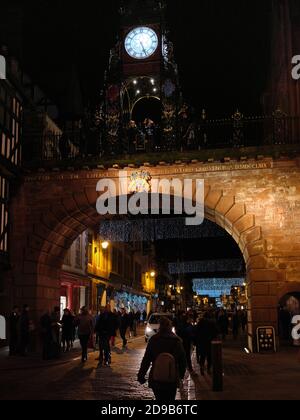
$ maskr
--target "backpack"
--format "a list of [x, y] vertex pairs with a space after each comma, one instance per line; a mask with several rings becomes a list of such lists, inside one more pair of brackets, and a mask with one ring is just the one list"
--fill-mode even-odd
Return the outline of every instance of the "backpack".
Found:
[[169, 353], [161, 353], [157, 358], [154, 363], [153, 371], [152, 375], [153, 381], [163, 383], [176, 383], [178, 379], [176, 363], [174, 356]]

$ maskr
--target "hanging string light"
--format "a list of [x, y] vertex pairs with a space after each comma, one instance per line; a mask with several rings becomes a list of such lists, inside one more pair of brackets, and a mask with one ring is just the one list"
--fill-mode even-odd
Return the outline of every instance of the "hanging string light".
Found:
[[99, 232], [101, 237], [114, 242], [154, 241], [172, 239], [192, 239], [212, 237], [226, 237], [226, 232], [214, 224], [206, 220], [199, 226], [186, 226], [184, 218], [162, 218], [160, 219], [114, 220], [101, 222]]
[[242, 259], [217, 259], [215, 260], [192, 261], [186, 262], [188, 261], [177, 263], [170, 263], [168, 266], [169, 273], [172, 275], [177, 274], [206, 273], [225, 272], [243, 272], [243, 263]]
[[242, 286], [245, 281], [245, 278], [230, 278], [232, 279], [224, 278], [206, 278], [201, 279], [193, 279], [193, 291], [199, 296], [209, 296], [213, 298], [219, 297], [223, 295], [230, 295], [233, 286]]

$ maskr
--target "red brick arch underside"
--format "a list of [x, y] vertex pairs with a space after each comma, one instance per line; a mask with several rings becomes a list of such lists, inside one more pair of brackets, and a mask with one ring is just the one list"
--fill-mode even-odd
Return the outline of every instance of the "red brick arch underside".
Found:
[[[96, 202], [98, 198], [94, 182], [92, 185], [84, 188], [80, 192], [64, 191], [56, 195], [55, 200], [48, 206], [42, 207], [38, 215], [36, 213], [32, 226], [27, 229], [28, 235], [27, 244], [24, 255], [23, 275], [30, 278], [31, 287], [35, 287], [36, 308], [39, 314], [47, 307], [59, 302], [60, 290], [60, 272], [65, 254], [78, 235], [88, 228], [93, 228], [104, 219], [96, 213]], [[246, 264], [249, 295], [249, 321], [254, 324], [263, 323], [276, 325], [277, 321], [275, 309], [278, 303], [277, 288], [277, 271], [273, 270], [266, 255], [266, 244], [261, 227], [256, 225], [255, 215], [247, 213], [246, 204], [238, 201], [234, 195], [230, 195], [227, 191], [213, 189], [206, 183], [205, 192], [205, 217], [225, 229], [233, 238], [240, 248]], [[250, 325], [250, 334], [252, 330]]]

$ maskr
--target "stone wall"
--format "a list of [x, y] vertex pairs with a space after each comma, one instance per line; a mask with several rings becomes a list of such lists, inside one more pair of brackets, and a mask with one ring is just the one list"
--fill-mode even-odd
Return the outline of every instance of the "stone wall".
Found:
[[[279, 300], [286, 293], [300, 290], [300, 159], [282, 159], [275, 161], [271, 159], [254, 161], [201, 164], [197, 163], [186, 165], [182, 164], [167, 166], [147, 167], [153, 178], [199, 178], [205, 180], [205, 216], [228, 231], [238, 244], [246, 261], [249, 299], [249, 332], [251, 346], [257, 326], [273, 325], [277, 331], [277, 308]], [[46, 309], [58, 303], [60, 294], [60, 271], [65, 253], [77, 236], [86, 229], [94, 226], [101, 222], [101, 218], [96, 212], [96, 185], [99, 179], [118, 176], [118, 170], [85, 170], [74, 172], [54, 172], [27, 176], [12, 204], [12, 222], [13, 230], [11, 239], [12, 273], [14, 297], [10, 300], [20, 304], [29, 303], [38, 316]], [[134, 169], [128, 169], [129, 176]]]

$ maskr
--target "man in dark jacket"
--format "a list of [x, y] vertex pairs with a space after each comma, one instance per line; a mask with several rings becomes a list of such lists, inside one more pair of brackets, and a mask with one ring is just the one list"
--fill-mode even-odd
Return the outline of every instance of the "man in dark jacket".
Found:
[[183, 345], [186, 355], [187, 362], [188, 368], [192, 373], [193, 370], [191, 356], [193, 338], [192, 329], [193, 328], [189, 318], [188, 318], [187, 314], [181, 314], [177, 321], [176, 333], [182, 340]]
[[[146, 382], [145, 377], [151, 365], [151, 369], [149, 377], [149, 386], [154, 392], [156, 400], [165, 401], [174, 401], [176, 398], [176, 392], [181, 380], [183, 380], [186, 370], [187, 365], [185, 353], [181, 339], [172, 332], [172, 323], [168, 318], [162, 317], [160, 323], [160, 328], [159, 333], [151, 338], [147, 347], [138, 375], [138, 380], [142, 385]], [[154, 377], [155, 364], [161, 355], [166, 355], [175, 360], [176, 372], [176, 378], [172, 383], [168, 382], [157, 382]]]
[[66, 352], [70, 351], [71, 347], [72, 338], [73, 332], [74, 318], [70, 310], [66, 308], [65, 310], [64, 308], [64, 313], [60, 323], [62, 326], [62, 338], [63, 352], [68, 351]]
[[20, 331], [20, 341], [19, 352], [21, 356], [26, 356], [26, 354], [28, 350], [30, 334], [30, 326], [29, 311], [30, 309], [28, 305], [24, 305], [22, 313], [20, 317], [19, 325]]
[[114, 333], [115, 323], [114, 318], [109, 305], [102, 309], [100, 314], [97, 320], [95, 330], [99, 338], [99, 360], [99, 365], [105, 364], [105, 366], [109, 366], [111, 362], [111, 358], [110, 339]]
[[215, 322], [211, 317], [209, 313], [206, 313], [203, 318], [199, 322], [196, 329], [196, 337], [197, 359], [200, 365], [201, 375], [204, 375], [205, 363], [207, 359], [207, 370], [209, 375], [211, 373], [212, 357], [212, 341], [217, 338], [218, 334], [217, 326]]
[[59, 357], [59, 349], [58, 344], [54, 342], [53, 338], [52, 329], [52, 320], [49, 311], [48, 311], [40, 318], [41, 335], [43, 346], [43, 360], [51, 360]]
[[126, 334], [127, 330], [129, 326], [129, 320], [128, 315], [125, 308], [121, 308], [121, 313], [119, 321], [119, 327], [120, 335], [122, 339], [123, 343], [123, 348], [126, 348], [127, 343]]
[[217, 322], [219, 330], [222, 336], [222, 338], [225, 342], [226, 339], [227, 334], [228, 336], [229, 322], [228, 317], [225, 311], [222, 309], [219, 314]]

